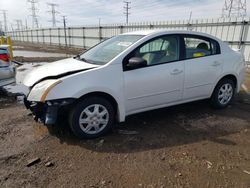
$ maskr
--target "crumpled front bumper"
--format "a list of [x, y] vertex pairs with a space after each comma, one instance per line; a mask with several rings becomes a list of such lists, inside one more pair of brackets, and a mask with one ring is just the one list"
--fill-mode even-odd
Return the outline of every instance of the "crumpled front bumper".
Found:
[[48, 101], [44, 103], [40, 102], [36, 102], [28, 101], [26, 97], [24, 97], [24, 104], [27, 109], [31, 110], [31, 111], [34, 116], [35, 121], [41, 120], [39, 121], [43, 122], [46, 125], [55, 125], [58, 119], [59, 113], [63, 113], [68, 110], [69, 110], [72, 104], [74, 103], [75, 99], [63, 99], [51, 101]]

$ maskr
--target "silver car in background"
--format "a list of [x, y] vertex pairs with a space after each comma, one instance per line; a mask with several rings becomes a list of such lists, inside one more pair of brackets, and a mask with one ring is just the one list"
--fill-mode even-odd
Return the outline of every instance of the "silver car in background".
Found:
[[15, 75], [16, 77], [16, 70], [15, 66], [11, 60], [9, 49], [9, 45], [0, 45], [0, 87], [11, 84], [16, 82]]

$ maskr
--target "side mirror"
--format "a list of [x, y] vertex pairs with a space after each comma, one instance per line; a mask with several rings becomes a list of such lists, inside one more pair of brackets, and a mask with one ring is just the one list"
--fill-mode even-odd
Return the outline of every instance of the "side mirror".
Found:
[[147, 65], [147, 61], [145, 59], [138, 57], [133, 57], [129, 59], [127, 66], [129, 69], [134, 69], [144, 67], [148, 66]]

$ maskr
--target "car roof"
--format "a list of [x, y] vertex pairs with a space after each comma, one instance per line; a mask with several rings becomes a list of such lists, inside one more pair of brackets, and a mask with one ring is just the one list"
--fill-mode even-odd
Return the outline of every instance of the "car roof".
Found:
[[135, 31], [127, 33], [121, 34], [124, 35], [140, 35], [149, 36], [154, 35], [158, 36], [156, 35], [171, 34], [183, 34], [196, 35], [212, 38], [216, 40], [220, 40], [219, 39], [213, 36], [206, 33], [192, 31], [186, 30], [171, 30], [163, 29], [160, 29], [156, 30], [147, 30]]

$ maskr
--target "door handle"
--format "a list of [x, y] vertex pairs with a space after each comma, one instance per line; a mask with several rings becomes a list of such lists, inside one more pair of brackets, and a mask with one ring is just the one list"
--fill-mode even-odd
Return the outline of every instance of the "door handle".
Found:
[[183, 70], [175, 69], [171, 72], [171, 75], [177, 75], [183, 72]]
[[212, 65], [213, 66], [215, 67], [221, 65], [221, 63], [217, 61], [214, 61]]

